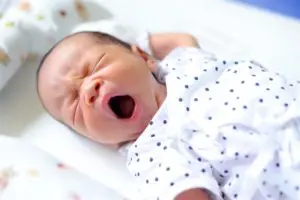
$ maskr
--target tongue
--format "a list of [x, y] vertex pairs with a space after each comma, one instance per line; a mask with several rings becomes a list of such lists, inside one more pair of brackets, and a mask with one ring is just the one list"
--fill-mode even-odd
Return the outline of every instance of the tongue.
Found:
[[120, 100], [119, 108], [120, 106], [121, 115], [128, 118], [133, 114], [134, 106], [134, 100], [129, 96], [123, 96], [121, 101]]

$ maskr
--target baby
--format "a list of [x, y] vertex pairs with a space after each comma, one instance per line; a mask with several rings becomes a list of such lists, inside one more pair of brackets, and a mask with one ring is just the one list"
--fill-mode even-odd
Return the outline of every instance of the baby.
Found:
[[125, 43], [109, 35], [96, 32], [80, 32], [67, 37], [53, 47], [44, 57], [37, 73], [37, 87], [40, 98], [46, 110], [57, 120], [79, 133], [97, 142], [115, 147], [128, 146], [128, 169], [136, 178], [146, 198], [150, 199], [203, 200], [226, 199], [254, 200], [275, 199], [300, 199], [300, 133], [299, 129], [300, 103], [299, 98], [300, 82], [289, 82], [280, 75], [271, 72], [254, 62], [221, 60], [202, 51], [193, 37], [185, 34], [154, 34], [145, 39], [146, 46], [143, 51], [139, 46]]

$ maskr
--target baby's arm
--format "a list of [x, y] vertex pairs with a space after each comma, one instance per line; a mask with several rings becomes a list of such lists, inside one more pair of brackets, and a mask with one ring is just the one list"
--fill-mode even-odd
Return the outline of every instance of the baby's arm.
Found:
[[[214, 177], [210, 164], [204, 160], [198, 161], [191, 161], [176, 149], [176, 144], [172, 143], [169, 145], [170, 141], [153, 134], [151, 135], [144, 135], [129, 149], [128, 162], [127, 166], [130, 173], [136, 178], [140, 185], [141, 192], [150, 199], [199, 200], [220, 200], [220, 189], [217, 182]], [[164, 146], [163, 148], [157, 147], [156, 149], [157, 144]], [[149, 142], [149, 137], [153, 139], [150, 141]]]
[[151, 49], [155, 58], [159, 60], [161, 60], [174, 49], [177, 47], [199, 47], [197, 40], [195, 37], [189, 34], [179, 33], [156, 33], [158, 34], [153, 34], [149, 37]]

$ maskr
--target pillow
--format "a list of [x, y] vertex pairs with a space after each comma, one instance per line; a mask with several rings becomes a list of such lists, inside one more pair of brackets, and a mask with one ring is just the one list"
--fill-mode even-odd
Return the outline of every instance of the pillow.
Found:
[[113, 36], [128, 43], [135, 43], [137, 38], [139, 35], [139, 31], [138, 29], [134, 29], [122, 23], [122, 24], [118, 22], [114, 19], [107, 19], [103, 20], [100, 20], [83, 23], [76, 26], [72, 29], [72, 33], [75, 33], [83, 31], [96, 31], [105, 33]]
[[102, 199], [119, 200], [123, 199], [115, 191], [97, 182], [90, 179], [76, 170], [57, 160], [41, 150], [19, 140], [1, 136], [0, 139], [0, 199], [5, 200], [14, 200], [18, 199], [29, 200], [79, 200], [83, 199], [96, 200]]
[[[86, 7], [86, 3], [81, 2], [81, 0], [53, 0], [49, 1], [29, 0], [23, 0], [18, 4], [10, 8], [5, 12], [0, 20], [0, 91], [7, 82], [27, 59], [42, 55], [55, 43], [60, 39], [70, 33], [70, 32], [74, 26], [83, 22], [93, 19], [92, 15]], [[101, 10], [99, 7], [99, 13]]]
[[131, 200], [143, 200], [139, 191], [136, 183], [133, 178], [127, 170], [125, 163], [127, 159], [116, 150], [110, 149], [85, 138], [73, 132], [53, 119], [48, 115], [46, 114], [38, 118], [38, 119], [24, 130], [22, 134], [23, 140], [27, 141], [48, 153], [52, 155], [59, 160], [74, 168], [91, 179], [116, 191], [123, 196]]
[[144, 30], [141, 30], [137, 28], [133, 28], [127, 24], [121, 23], [114, 19], [106, 19], [104, 20], [93, 21], [89, 22], [83, 23], [75, 27], [72, 31], [72, 33], [75, 33], [85, 31], [96, 31], [108, 34], [113, 36], [127, 43], [132, 44], [136, 44], [140, 46], [143, 50], [150, 54], [151, 54], [151, 52], [148, 41], [148, 32]]

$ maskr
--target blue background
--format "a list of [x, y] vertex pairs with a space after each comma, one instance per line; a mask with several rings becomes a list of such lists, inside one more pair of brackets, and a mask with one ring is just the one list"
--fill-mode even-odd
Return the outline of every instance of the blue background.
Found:
[[236, 1], [246, 3], [250, 5], [265, 9], [265, 10], [269, 10], [278, 13], [295, 18], [296, 18], [300, 19], [300, 0], [233, 0]]

